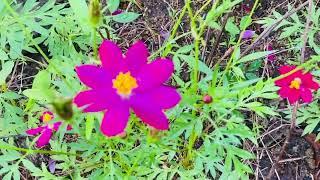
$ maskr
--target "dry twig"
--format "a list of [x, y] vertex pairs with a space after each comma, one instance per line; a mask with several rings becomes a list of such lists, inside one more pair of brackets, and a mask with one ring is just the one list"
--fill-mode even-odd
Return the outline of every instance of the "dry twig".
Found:
[[278, 20], [273, 24], [264, 30], [255, 40], [249, 47], [245, 49], [241, 55], [241, 57], [242, 57], [252, 49], [254, 48], [258, 41], [261, 41], [259, 40], [263, 39], [269, 35], [273, 29], [274, 29], [285, 19], [291, 16], [291, 15], [305, 7], [308, 3], [307, 1], [306, 1], [298, 7], [287, 12], [282, 18]]
[[273, 176], [274, 172], [282, 158], [289, 143], [294, 130], [296, 125], [297, 112], [298, 106], [298, 102], [296, 102], [293, 109], [291, 121], [291, 125], [288, 133], [284, 143], [281, 148], [280, 152], [277, 158], [275, 163], [272, 166], [266, 178], [267, 180], [271, 180], [272, 176]]

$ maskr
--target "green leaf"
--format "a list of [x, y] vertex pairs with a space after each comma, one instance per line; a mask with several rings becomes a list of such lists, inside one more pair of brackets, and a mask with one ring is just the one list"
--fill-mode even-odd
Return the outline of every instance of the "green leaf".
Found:
[[70, 5], [75, 15], [75, 17], [80, 23], [80, 24], [84, 30], [88, 30], [90, 26], [89, 25], [89, 10], [88, 6], [86, 2], [86, 0], [69, 0]]
[[12, 61], [8, 61], [4, 63], [1, 69], [0, 74], [0, 85], [2, 85], [6, 83], [6, 80], [7, 78], [10, 74], [11, 73], [14, 66], [14, 62]]
[[222, 28], [217, 22], [213, 21], [209, 21], [208, 24], [209, 27], [213, 29], [221, 30]]
[[48, 89], [50, 87], [51, 81], [51, 76], [49, 72], [45, 70], [43, 70], [39, 72], [35, 77], [35, 78], [33, 82], [33, 86], [32, 86], [33, 88], [44, 89]]
[[232, 69], [236, 76], [240, 77], [244, 79], [245, 79], [244, 73], [242, 71], [239, 67], [235, 66], [232, 68]]
[[31, 99], [38, 100], [38, 101], [42, 101], [46, 100], [46, 96], [44, 95], [40, 89], [26, 89], [28, 90], [24, 90], [23, 93], [25, 96]]
[[8, 60], [9, 58], [6, 52], [4, 52], [1, 48], [0, 51], [0, 60]]
[[281, 30], [283, 31], [280, 36], [279, 39], [283, 39], [296, 34], [296, 33], [300, 33], [301, 31], [300, 27], [298, 26], [300, 25], [296, 25], [288, 27], [287, 27]]
[[112, 17], [114, 21], [121, 23], [128, 23], [133, 21], [137, 19], [137, 18], [141, 15], [133, 12], [123, 12], [123, 13], [113, 16]]
[[35, 77], [35, 78], [33, 82], [32, 89], [28, 89], [24, 91], [23, 92], [24, 95], [31, 99], [38, 100], [40, 101], [43, 100], [53, 101], [55, 96], [55, 92], [50, 88], [51, 82], [51, 75], [48, 71], [44, 70], [41, 70]]
[[22, 162], [24, 166], [25, 167], [30, 171], [33, 173], [41, 173], [41, 170], [35, 166], [32, 162], [26, 159], [23, 159]]
[[237, 61], [236, 62], [235, 64], [243, 63], [259, 59], [267, 56], [268, 55], [273, 53], [277, 51], [264, 51], [262, 52], [258, 52], [252, 53], [248, 55], [243, 57]]
[[120, 3], [120, 0], [108, 0], [107, 2], [108, 4], [108, 8], [111, 13], [115, 12], [119, 7]]
[[252, 22], [252, 20], [250, 16], [245, 16], [241, 19], [240, 24], [240, 28], [241, 30], [245, 30]]
[[90, 115], [87, 115], [86, 120], [86, 129], [85, 133], [87, 141], [88, 140], [90, 140], [92, 132], [94, 125], [94, 116]]
[[230, 33], [230, 34], [234, 36], [240, 33], [240, 29], [236, 26], [233, 19], [231, 18], [229, 18], [227, 22], [225, 27], [226, 31]]

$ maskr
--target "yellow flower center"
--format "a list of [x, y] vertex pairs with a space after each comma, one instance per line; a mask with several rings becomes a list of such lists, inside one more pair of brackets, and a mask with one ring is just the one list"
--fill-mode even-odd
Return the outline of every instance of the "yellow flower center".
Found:
[[45, 113], [43, 116], [43, 122], [48, 122], [52, 120], [53, 119], [52, 115], [48, 114], [50, 113]]
[[136, 80], [133, 76], [132, 77], [130, 72], [125, 72], [127, 73], [120, 72], [114, 80], [113, 78], [113, 89], [114, 87], [117, 91], [117, 93], [123, 97], [129, 97], [133, 89], [138, 87], [138, 85]]
[[292, 82], [291, 80], [290, 88], [291, 88], [294, 89], [292, 88], [299, 90], [300, 88], [301, 82], [302, 82], [300, 78], [295, 78]]

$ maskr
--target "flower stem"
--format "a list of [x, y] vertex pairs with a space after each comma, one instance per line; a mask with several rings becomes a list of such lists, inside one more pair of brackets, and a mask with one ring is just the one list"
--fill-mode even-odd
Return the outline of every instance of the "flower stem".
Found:
[[[178, 19], [174, 25], [172, 31], [172, 32], [170, 36], [167, 41], [168, 42], [169, 42], [174, 39], [175, 36], [179, 27], [181, 22], [182, 22], [182, 18], [183, 18], [186, 12], [187, 8], [187, 2], [191, 0], [188, 0], [184, 6], [180, 15]], [[162, 55], [164, 57], [166, 57], [170, 52], [172, 48], [172, 43], [168, 43], [166, 46], [166, 47]]]
[[94, 55], [94, 58], [97, 62], [98, 60], [98, 48], [96, 42], [97, 38], [96, 40], [96, 34], [97, 36], [96, 32], [96, 28], [94, 27], [92, 27], [93, 31], [92, 36], [93, 34], [92, 43]]
[[70, 153], [58, 151], [53, 151], [41, 150], [37, 150], [22, 148], [17, 147], [13, 146], [4, 145], [0, 145], [0, 149], [13, 150], [29, 153], [29, 154], [36, 153], [44, 154], [57, 155], [64, 155], [77, 156], [81, 156], [75, 153]]
[[299, 104], [300, 103], [296, 102], [293, 108], [292, 113], [291, 123], [290, 128], [284, 143], [281, 148], [280, 152], [277, 158], [275, 163], [272, 166], [266, 178], [268, 180], [270, 180], [272, 177], [277, 167], [285, 152], [290, 141], [292, 135], [295, 129], [296, 124], [297, 112], [297, 111]]
[[[233, 61], [234, 61], [236, 53], [238, 48], [240, 48], [241, 41], [242, 39], [243, 33], [240, 33], [240, 36], [235, 46], [234, 45], [234, 50], [230, 58], [227, 63], [226, 67], [223, 72], [222, 77], [218, 83], [218, 87], [222, 82], [223, 78], [227, 73], [228, 71], [231, 67]], [[255, 2], [251, 11], [249, 15], [249, 19], [250, 18], [252, 17], [254, 12], [258, 5], [259, 1], [260, 0], [255, 0]], [[243, 27], [244, 28], [240, 30], [243, 31], [248, 27]]]

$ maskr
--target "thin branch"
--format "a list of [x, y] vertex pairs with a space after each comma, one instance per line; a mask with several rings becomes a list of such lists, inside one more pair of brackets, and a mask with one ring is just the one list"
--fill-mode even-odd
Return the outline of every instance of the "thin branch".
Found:
[[208, 56], [207, 64], [211, 63], [210, 64], [209, 66], [210, 68], [213, 64], [214, 58], [215, 51], [216, 52], [220, 42], [222, 35], [223, 35], [226, 24], [231, 14], [232, 13], [228, 13], [226, 16], [226, 17], [223, 22], [221, 31], [219, 32], [218, 37], [217, 37], [214, 45], [212, 50]]
[[[303, 37], [303, 45], [301, 51], [301, 62], [303, 63], [305, 60], [305, 54], [306, 48], [308, 37], [308, 33], [310, 29], [311, 19], [311, 15], [307, 15], [307, 19], [304, 32]], [[312, 2], [313, 4], [312, 0], [308, 0], [309, 4], [308, 12], [311, 12], [312, 10]]]
[[292, 116], [291, 121], [291, 125], [288, 133], [284, 143], [281, 148], [280, 152], [277, 158], [275, 163], [272, 166], [266, 178], [266, 180], [271, 180], [271, 179], [273, 175], [275, 170], [279, 164], [285, 152], [290, 141], [292, 135], [294, 131], [296, 124], [297, 113], [298, 105], [299, 105], [298, 102], [296, 102], [293, 108]]

